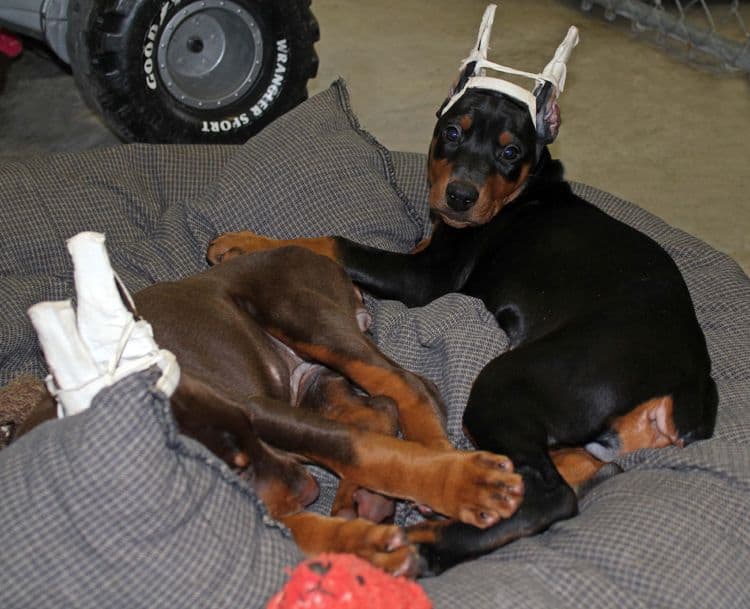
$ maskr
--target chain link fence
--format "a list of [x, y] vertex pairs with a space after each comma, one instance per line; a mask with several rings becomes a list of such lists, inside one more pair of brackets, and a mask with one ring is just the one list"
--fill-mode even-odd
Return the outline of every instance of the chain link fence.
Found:
[[605, 19], [613, 22], [618, 15], [630, 19], [635, 32], [642, 36], [650, 38], [670, 52], [681, 56], [690, 63], [727, 71], [741, 71], [750, 75], [750, 32], [747, 27], [750, 22], [750, 4], [739, 0], [581, 0], [582, 10], [589, 11], [596, 5], [603, 7]]

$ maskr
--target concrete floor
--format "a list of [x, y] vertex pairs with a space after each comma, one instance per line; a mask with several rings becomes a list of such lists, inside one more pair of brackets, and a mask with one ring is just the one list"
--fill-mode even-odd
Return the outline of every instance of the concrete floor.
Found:
[[[622, 19], [612, 24], [603, 19], [601, 10], [583, 13], [577, 0], [504, 0], [497, 12], [490, 59], [529, 71], [541, 70], [570, 24], [579, 26], [581, 41], [571, 59], [566, 89], [561, 99], [563, 127], [552, 153], [565, 161], [569, 178], [585, 182], [632, 201], [734, 257], [750, 274], [750, 196], [746, 185], [750, 174], [750, 79], [744, 75], [722, 74], [690, 65], [631, 33], [630, 23]], [[364, 127], [391, 149], [425, 151], [432, 132], [434, 113], [455, 76], [457, 66], [474, 41], [485, 0], [371, 0], [363, 3], [344, 0], [314, 0], [313, 9], [321, 28], [319, 75], [309, 86], [311, 95], [325, 88], [339, 75], [348, 80], [354, 107]], [[8, 157], [118, 144], [116, 140], [84, 106], [70, 77], [61, 66], [31, 50], [11, 66], [5, 91], [0, 97], [0, 161]]]

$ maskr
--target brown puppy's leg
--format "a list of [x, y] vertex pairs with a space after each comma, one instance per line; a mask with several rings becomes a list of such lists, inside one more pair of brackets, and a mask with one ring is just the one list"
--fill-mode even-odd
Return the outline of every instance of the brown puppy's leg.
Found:
[[305, 359], [318, 362], [339, 372], [372, 396], [385, 396], [397, 402], [400, 427], [406, 438], [437, 448], [448, 449], [452, 448], [444, 427], [444, 407], [434, 387], [426, 380], [400, 367], [383, 355], [361, 331], [357, 319], [362, 307], [351, 282], [342, 268], [328, 260], [299, 247], [286, 247], [232, 260], [218, 268], [229, 273], [237, 269], [238, 280], [232, 282], [233, 297], [243, 299], [252, 310], [254, 318], [272, 335]]
[[[361, 519], [347, 520], [303, 512], [303, 508], [317, 496], [317, 485], [298, 460], [273, 448], [256, 434], [255, 421], [268, 425], [271, 421], [293, 444], [310, 446], [306, 452], [313, 454], [319, 451], [329, 455], [328, 460], [346, 459], [346, 428], [319, 418], [315, 415], [272, 400], [251, 400], [246, 404], [236, 404], [212, 387], [185, 373], [173, 399], [173, 410], [182, 430], [202, 442], [206, 442], [234, 463], [238, 454], [245, 456], [252, 473], [253, 486], [272, 516], [290, 528], [296, 542], [305, 554], [312, 555], [324, 552], [352, 552], [393, 573], [412, 576], [417, 575], [419, 562], [415, 547], [410, 545], [401, 527], [377, 524]], [[277, 408], [283, 412], [277, 418]]]
[[199, 441], [230, 466], [251, 471], [253, 487], [273, 514], [283, 514], [297, 511], [316, 500], [318, 493], [318, 484], [296, 456], [279, 451], [261, 439], [255, 431], [246, 410], [233, 404], [219, 391], [183, 371], [179, 385], [170, 401], [173, 414], [181, 432]]
[[484, 528], [511, 516], [520, 505], [523, 488], [521, 477], [512, 472], [512, 465], [507, 458], [482, 451], [463, 452], [452, 450], [436, 450], [417, 443], [353, 430], [352, 463], [330, 464], [341, 476], [352, 480], [369, 489], [430, 506], [434, 511], [480, 528]]
[[278, 517], [292, 532], [296, 542], [305, 554], [310, 555], [333, 551], [353, 553], [394, 574], [414, 577], [420, 573], [420, 560], [415, 545], [409, 542], [405, 531], [399, 526], [376, 524], [360, 518], [351, 520], [322, 516], [309, 511]]
[[[175, 409], [181, 426], [200, 440], [208, 427], [211, 434], [234, 436], [229, 444], [251, 459], [267, 445], [304, 457], [325, 467], [361, 486], [389, 495], [431, 505], [438, 511], [479, 527], [489, 526], [511, 515], [520, 504], [521, 482], [506, 458], [483, 452], [438, 451], [419, 444], [349, 427], [323, 418], [318, 414], [267, 398], [258, 398], [239, 403], [227, 398], [213, 388], [185, 374], [178, 392], [184, 392], [183, 383], [188, 385], [192, 407], [182, 408], [189, 400], [181, 401]], [[414, 548], [402, 549], [405, 538], [400, 528], [372, 523], [361, 519], [347, 520], [297, 514], [304, 500], [298, 487], [283, 475], [265, 476], [261, 468], [258, 475], [269, 479], [269, 485], [259, 487], [273, 514], [289, 525], [303, 548], [310, 552], [329, 551], [352, 551], [394, 572], [410, 572], [414, 563]], [[288, 462], [280, 464], [294, 473]], [[266, 462], [274, 455], [263, 454]], [[385, 557], [391, 550], [397, 554]]]
[[304, 249], [288, 247], [236, 258], [218, 267], [210, 277], [221, 290], [231, 294], [232, 304], [305, 359], [321, 362], [342, 373], [372, 396], [383, 395], [397, 402], [400, 424], [407, 438], [420, 442], [407, 442], [327, 421], [314, 413], [264, 398], [232, 403], [248, 410], [255, 430], [263, 440], [277, 448], [305, 456], [359, 485], [380, 493], [429, 505], [436, 511], [479, 527], [486, 527], [513, 513], [519, 507], [522, 491], [521, 478], [512, 471], [512, 465], [506, 457], [484, 452], [464, 453], [453, 450], [443, 427], [442, 404], [430, 383], [388, 361], [360, 331], [357, 316], [361, 307], [351, 283], [341, 267]]
[[387, 435], [395, 436], [398, 430], [398, 417], [397, 406], [395, 402], [383, 396], [370, 397], [357, 392], [349, 381], [339, 374], [329, 370], [322, 370], [304, 391], [299, 400], [300, 406], [319, 413], [327, 419], [358, 428]]
[[375, 492], [428, 505], [438, 512], [479, 527], [487, 527], [515, 512], [521, 502], [522, 482], [507, 458], [482, 451], [466, 452], [433, 449], [420, 444], [350, 427], [324, 418], [318, 414], [268, 398], [255, 398], [242, 402], [231, 400], [213, 388], [192, 379], [194, 408], [175, 408], [182, 430], [202, 441], [220, 438], [228, 446], [252, 459], [255, 434], [267, 444], [328, 468], [341, 477]]
[[556, 468], [567, 484], [577, 492], [583, 485], [596, 475], [596, 473], [606, 464], [594, 457], [583, 448], [562, 448], [550, 451], [550, 456]]
[[[392, 436], [396, 435], [398, 428], [397, 406], [393, 401], [381, 396], [370, 398], [356, 392], [349, 381], [340, 375], [329, 370], [322, 370], [306, 389], [300, 400], [300, 406], [318, 412], [327, 419], [332, 420], [361, 429]], [[341, 479], [331, 510], [332, 515], [349, 519], [357, 516], [376, 522], [381, 522], [393, 515], [395, 508], [395, 501], [363, 488], [347, 480]]]
[[453, 448], [445, 430], [444, 407], [431, 383], [398, 366], [379, 352], [366, 336], [343, 332], [337, 327], [337, 336], [324, 333], [314, 337], [308, 342], [304, 336], [280, 335], [276, 336], [304, 357], [316, 360], [336, 370], [373, 396], [385, 396], [398, 404], [399, 425], [406, 438], [434, 448], [447, 450]]

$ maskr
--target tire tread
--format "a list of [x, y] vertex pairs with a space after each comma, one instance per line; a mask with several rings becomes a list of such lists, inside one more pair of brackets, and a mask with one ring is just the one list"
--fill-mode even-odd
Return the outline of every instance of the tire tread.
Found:
[[127, 64], [130, 59], [128, 46], [133, 38], [127, 33], [135, 26], [140, 7], [150, 4], [153, 0], [74, 0], [69, 11], [68, 47], [74, 79], [85, 102], [96, 112], [102, 116], [112, 131], [125, 141], [185, 143], [240, 143], [261, 129], [267, 124], [308, 98], [307, 81], [317, 75], [319, 58], [313, 44], [321, 38], [317, 20], [311, 12], [309, 0], [274, 0], [274, 12], [294, 36], [289, 40], [291, 60], [285, 88], [272, 107], [260, 120], [239, 131], [231, 131], [206, 138], [193, 126], [179, 124], [178, 113], [170, 114], [169, 109], [147, 112], [140, 104], [134, 103], [132, 90], [134, 79], [128, 75], [135, 69]]

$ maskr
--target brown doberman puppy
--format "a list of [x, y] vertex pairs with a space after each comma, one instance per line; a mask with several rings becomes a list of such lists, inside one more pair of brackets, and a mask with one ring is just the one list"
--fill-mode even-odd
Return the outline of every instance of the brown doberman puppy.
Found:
[[[362, 332], [369, 320], [358, 293], [340, 266], [307, 250], [294, 247], [240, 257], [178, 282], [156, 284], [134, 295], [137, 312], [152, 324], [157, 342], [177, 355], [182, 372], [180, 383], [170, 402], [181, 431], [203, 443], [232, 467], [247, 469], [255, 489], [273, 516], [290, 528], [299, 547], [308, 555], [331, 551], [352, 552], [391, 572], [417, 576], [422, 564], [415, 546], [401, 527], [373, 522], [360, 516], [382, 517], [382, 503], [370, 491], [423, 504], [437, 512], [484, 529], [512, 515], [521, 502], [522, 483], [508, 458], [486, 452], [458, 452], [449, 443], [443, 425], [443, 406], [432, 385], [388, 360]], [[337, 518], [302, 511], [317, 497], [319, 487], [301, 463], [312, 462], [328, 468], [343, 479], [334, 508]], [[399, 427], [407, 440], [394, 437]]]

